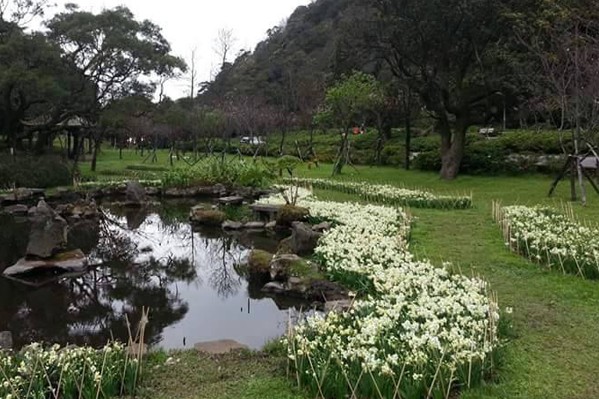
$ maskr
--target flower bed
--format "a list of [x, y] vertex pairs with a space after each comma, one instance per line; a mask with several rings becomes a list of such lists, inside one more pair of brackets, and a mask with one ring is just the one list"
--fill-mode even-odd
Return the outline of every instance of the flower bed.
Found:
[[359, 182], [341, 181], [326, 179], [295, 178], [293, 179], [286, 179], [286, 182], [320, 189], [337, 191], [348, 193], [355, 194], [368, 201], [385, 205], [394, 205], [407, 206], [419, 208], [452, 209], [466, 209], [472, 207], [472, 196], [460, 196], [436, 195], [426, 191], [406, 189], [390, 185], [373, 184], [365, 182]]
[[33, 344], [16, 353], [0, 351], [0, 398], [7, 399], [32, 398], [61, 398], [65, 399], [78, 398], [93, 399], [106, 398], [133, 393], [137, 376], [138, 362], [128, 357], [124, 345], [112, 343], [99, 350], [86, 347], [71, 347], [61, 348], [57, 345], [45, 350], [40, 344]]
[[495, 203], [493, 209], [494, 218], [502, 228], [506, 244], [510, 249], [527, 257], [532, 260], [552, 269], [560, 270], [564, 273], [576, 274], [582, 277], [594, 279], [599, 278], [599, 228], [583, 225], [575, 221], [572, 217], [547, 207], [508, 206], [503, 208], [500, 204]]
[[[490, 299], [485, 281], [450, 274], [446, 269], [435, 267], [428, 262], [417, 262], [408, 250], [409, 216], [400, 209], [383, 206], [324, 202], [308, 196], [300, 199], [298, 205], [309, 208], [311, 217], [317, 220], [332, 220], [335, 226], [320, 239], [315, 255], [330, 278], [341, 282], [359, 294], [350, 311], [311, 316], [294, 328], [287, 340], [290, 359], [296, 371], [298, 383], [311, 389], [314, 393], [327, 398], [358, 397], [412, 398], [435, 397], [445, 398], [457, 385], [471, 385], [481, 381], [491, 362], [492, 354], [497, 344], [497, 327], [498, 317], [496, 301]], [[277, 198], [269, 198], [270, 203], [276, 202]]]

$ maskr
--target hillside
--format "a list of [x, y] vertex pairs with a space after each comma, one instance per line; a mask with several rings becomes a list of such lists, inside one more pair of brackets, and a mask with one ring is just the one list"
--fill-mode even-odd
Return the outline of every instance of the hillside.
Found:
[[234, 95], [257, 96], [262, 98], [268, 103], [277, 103], [282, 93], [289, 92], [288, 88], [305, 86], [321, 87], [337, 75], [348, 69], [346, 55], [339, 57], [344, 51], [344, 40], [351, 15], [350, 0], [318, 0], [306, 6], [299, 6], [283, 25], [269, 29], [267, 39], [259, 43], [253, 52], [242, 52], [232, 64], [227, 64], [214, 80], [210, 83], [202, 94], [202, 98], [206, 100]]

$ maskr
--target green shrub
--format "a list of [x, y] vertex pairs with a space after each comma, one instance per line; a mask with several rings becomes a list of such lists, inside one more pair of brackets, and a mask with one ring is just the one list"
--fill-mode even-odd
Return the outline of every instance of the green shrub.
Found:
[[396, 166], [403, 165], [405, 160], [405, 147], [397, 145], [386, 145], [383, 149], [381, 153], [381, 161], [383, 165]]
[[242, 159], [226, 160], [224, 162], [219, 158], [210, 158], [201, 161], [192, 167], [175, 168], [166, 172], [162, 179], [164, 187], [185, 187], [221, 184], [232, 186], [261, 187], [265, 187], [269, 185], [274, 177], [271, 172], [263, 165], [259, 163]]
[[14, 185], [20, 187], [44, 188], [68, 185], [72, 184], [72, 176], [69, 164], [57, 156], [48, 156], [35, 157], [29, 156], [20, 156], [14, 159], [8, 156], [0, 157], [0, 188], [10, 188]]
[[[560, 142], [560, 132], [556, 131], [514, 131], [505, 133], [496, 139], [508, 153], [525, 153], [527, 152], [541, 154], [563, 154], [562, 145]], [[568, 132], [562, 132], [563, 138], [563, 143], [567, 151], [572, 150]]]

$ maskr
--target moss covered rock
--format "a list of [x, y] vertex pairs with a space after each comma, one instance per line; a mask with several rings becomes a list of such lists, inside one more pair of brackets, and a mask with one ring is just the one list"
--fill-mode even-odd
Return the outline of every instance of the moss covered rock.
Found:
[[273, 258], [273, 254], [266, 251], [255, 249], [250, 254], [248, 260], [248, 271], [250, 275], [255, 274], [270, 274], [270, 263]]
[[277, 217], [277, 226], [290, 227], [293, 222], [300, 221], [304, 221], [309, 215], [309, 210], [306, 208], [290, 205], [285, 205], [280, 208]]
[[224, 212], [217, 210], [207, 210], [197, 207], [192, 209], [190, 216], [190, 221], [196, 224], [201, 225], [216, 227], [220, 227], [227, 218], [226, 214]]
[[290, 236], [280, 241], [279, 245], [278, 245], [276, 253], [277, 255], [288, 254], [293, 254], [292, 241], [292, 237]]
[[319, 273], [318, 266], [294, 254], [284, 254], [275, 256], [270, 263], [270, 275], [272, 280], [285, 281], [290, 277], [296, 277], [302, 280], [309, 281], [322, 278], [322, 275]]

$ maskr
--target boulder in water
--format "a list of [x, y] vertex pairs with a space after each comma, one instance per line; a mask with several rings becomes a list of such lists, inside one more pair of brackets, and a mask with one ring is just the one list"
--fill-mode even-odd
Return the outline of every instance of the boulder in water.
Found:
[[65, 248], [67, 243], [67, 222], [52, 209], [44, 200], [40, 200], [38, 204], [34, 209], [30, 210], [30, 215], [32, 222], [30, 235], [26, 253], [28, 257], [50, 258]]
[[32, 259], [22, 258], [14, 265], [4, 270], [3, 274], [6, 276], [14, 276], [33, 273], [34, 272], [46, 272], [58, 270], [65, 273], [81, 272], [87, 270], [88, 262], [86, 256], [81, 250], [73, 250], [75, 251], [64, 252], [48, 259]]

